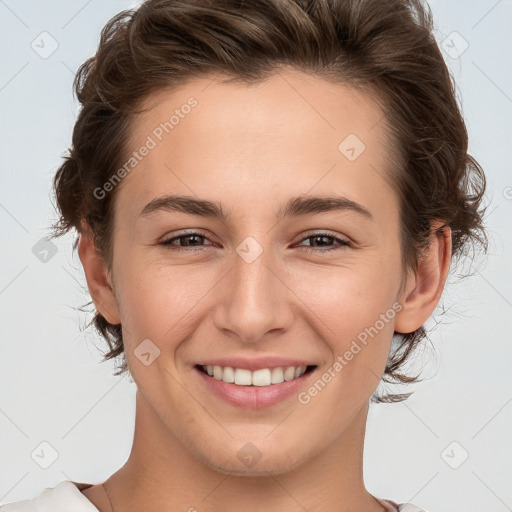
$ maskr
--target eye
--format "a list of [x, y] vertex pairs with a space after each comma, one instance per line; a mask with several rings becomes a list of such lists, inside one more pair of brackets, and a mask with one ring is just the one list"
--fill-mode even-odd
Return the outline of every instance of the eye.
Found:
[[[333, 235], [328, 233], [320, 233], [311, 234], [301, 240], [303, 241], [310, 240], [315, 243], [319, 243], [321, 247], [327, 247], [323, 249], [309, 246], [306, 250], [308, 252], [325, 252], [329, 251], [342, 249], [347, 246], [349, 247], [352, 245], [350, 241]], [[332, 244], [329, 244], [329, 240], [333, 241], [338, 243], [338, 246], [332, 246]]]
[[[188, 251], [196, 247], [201, 247], [200, 242], [203, 240], [208, 240], [206, 234], [202, 232], [188, 232], [190, 233], [185, 233], [160, 242], [159, 245], [164, 246], [172, 250], [177, 251]], [[173, 243], [177, 241], [181, 241], [185, 242], [181, 245], [180, 244], [176, 245]]]
[[[209, 239], [204, 232], [196, 231], [198, 232], [190, 232], [181, 234], [160, 242], [159, 245], [164, 246], [173, 251], [187, 251], [194, 250], [194, 247], [199, 248], [206, 247], [201, 242]], [[344, 248], [352, 245], [350, 241], [333, 235], [328, 233], [321, 232], [308, 235], [307, 237], [303, 238], [301, 242], [311, 240], [315, 244], [319, 244], [320, 248], [311, 246], [305, 250], [308, 252], [325, 252]], [[339, 245], [333, 246], [328, 241], [333, 241]], [[178, 241], [178, 245], [174, 243]]]

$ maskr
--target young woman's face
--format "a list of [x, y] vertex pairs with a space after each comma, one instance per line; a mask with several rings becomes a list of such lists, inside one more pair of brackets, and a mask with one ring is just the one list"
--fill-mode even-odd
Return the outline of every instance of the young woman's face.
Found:
[[[136, 151], [117, 190], [115, 206], [113, 279], [129, 368], [144, 400], [145, 421], [157, 430], [167, 432], [206, 464], [217, 469], [255, 475], [292, 470], [332, 445], [362, 417], [384, 371], [393, 333], [401, 280], [398, 199], [384, 176], [389, 170], [385, 158], [390, 157], [381, 110], [371, 98], [348, 87], [333, 84], [296, 72], [283, 72], [256, 86], [195, 80], [171, 93], [162, 91], [149, 98], [150, 111], [137, 119], [130, 151]], [[253, 378], [263, 386], [246, 386], [224, 382], [203, 373], [198, 366], [207, 364], [245, 369], [270, 369], [254, 374], [236, 371], [237, 382]], [[268, 379], [281, 377], [275, 367], [315, 366], [313, 371], [281, 384], [268, 384]], [[165, 201], [166, 196], [186, 196], [184, 200]]]

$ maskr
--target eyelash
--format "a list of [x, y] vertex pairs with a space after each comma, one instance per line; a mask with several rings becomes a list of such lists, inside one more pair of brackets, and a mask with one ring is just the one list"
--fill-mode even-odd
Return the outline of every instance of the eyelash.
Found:
[[[315, 248], [305, 246], [306, 248], [306, 252], [313, 253], [322, 253], [334, 250], [338, 250], [347, 247], [351, 247], [352, 243], [347, 240], [340, 238], [328, 233], [319, 232], [319, 233], [310, 234], [299, 241], [302, 242], [314, 238], [323, 237], [330, 238], [339, 243], [340, 247], [329, 247], [325, 249]], [[164, 241], [159, 244], [173, 251], [188, 251], [193, 250], [197, 251], [199, 250], [192, 247], [186, 247], [172, 246], [172, 242], [184, 238], [196, 236], [209, 240], [204, 232], [196, 231], [198, 232], [192, 232], [179, 235]]]

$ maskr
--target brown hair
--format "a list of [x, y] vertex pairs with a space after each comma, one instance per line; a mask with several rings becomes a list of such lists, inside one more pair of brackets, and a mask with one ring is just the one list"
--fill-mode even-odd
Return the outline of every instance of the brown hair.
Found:
[[[397, 159], [388, 177], [400, 199], [402, 270], [415, 270], [422, 250], [429, 245], [431, 220], [441, 219], [452, 230], [452, 259], [459, 259], [478, 243], [487, 251], [487, 239], [482, 220], [485, 177], [481, 167], [468, 153], [468, 134], [455, 97], [455, 87], [432, 32], [433, 24], [430, 8], [416, 0], [237, 0], [148, 0], [137, 9], [122, 11], [111, 19], [103, 29], [97, 53], [81, 65], [75, 77], [74, 88], [82, 107], [76, 121], [69, 154], [54, 176], [54, 188], [61, 217], [54, 227], [54, 236], [59, 236], [74, 228], [80, 233], [82, 219], [89, 224], [97, 247], [110, 270], [112, 265], [113, 209], [116, 187], [100, 201], [94, 193], [122, 166], [127, 153], [130, 127], [144, 100], [153, 92], [178, 86], [193, 78], [220, 74], [249, 85], [261, 81], [284, 66], [289, 66], [331, 81], [347, 84], [368, 92], [379, 99]], [[423, 326], [410, 334], [395, 334], [383, 381], [389, 383], [410, 383], [420, 379], [403, 374], [403, 367], [410, 354], [428, 334]], [[127, 372], [121, 325], [111, 325], [97, 312], [91, 321], [110, 346], [104, 361], [121, 355], [123, 360], [117, 375]], [[404, 400], [412, 393], [371, 397], [375, 402], [392, 402]]]

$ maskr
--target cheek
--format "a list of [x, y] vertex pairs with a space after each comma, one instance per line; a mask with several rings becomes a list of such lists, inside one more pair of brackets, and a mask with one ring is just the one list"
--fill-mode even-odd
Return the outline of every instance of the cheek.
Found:
[[374, 324], [393, 304], [396, 298], [400, 282], [399, 255], [393, 250], [386, 254], [382, 251], [373, 251], [365, 254], [347, 257], [339, 266], [311, 266], [292, 269], [284, 275], [286, 282], [301, 300], [304, 312], [310, 311], [317, 314], [324, 325], [323, 331], [330, 334], [328, 338], [343, 339], [349, 336], [355, 336], [361, 330]]
[[[301, 403], [311, 402], [322, 418], [322, 423], [333, 425], [335, 429], [341, 429], [344, 421], [348, 421], [372, 395], [378, 387], [388, 359], [393, 333], [394, 320], [396, 313], [392, 296], [384, 287], [381, 293], [377, 294], [374, 286], [369, 286], [367, 293], [362, 293], [356, 284], [344, 279], [335, 295], [335, 298], [326, 299], [324, 304], [318, 307], [324, 311], [322, 317], [326, 322], [316, 322], [323, 344], [327, 346], [330, 356], [312, 386], [301, 395]], [[313, 325], [310, 319], [309, 326]]]
[[215, 282], [214, 276], [204, 268], [202, 270], [184, 265], [171, 266], [163, 264], [162, 261], [154, 262], [126, 253], [128, 257], [120, 259], [118, 268], [119, 294], [123, 328], [133, 340], [149, 338], [159, 345], [162, 340], [179, 339], [180, 331], [191, 322], [201, 307], [201, 302], [208, 294]]
[[[191, 337], [201, 320], [203, 301], [214, 284], [209, 282], [204, 272], [192, 272], [184, 266], [176, 267], [149, 264], [149, 262], [127, 257], [122, 271], [119, 272], [122, 309], [121, 314], [125, 355], [131, 373], [138, 386], [155, 405], [163, 398], [154, 389], [166, 390], [165, 394], [177, 403], [183, 398], [180, 393], [181, 389], [169, 375], [180, 362], [180, 345]], [[146, 367], [142, 354], [149, 352], [151, 361]], [[167, 411], [167, 406], [162, 402], [162, 411]], [[150, 345], [144, 340], [151, 340]]]
[[295, 277], [293, 287], [297, 292], [305, 306], [302, 310], [307, 317], [307, 324], [315, 329], [328, 347], [333, 362], [339, 360], [343, 366], [342, 372], [346, 377], [337, 380], [347, 389], [351, 389], [362, 384], [368, 389], [377, 384], [387, 361], [394, 329], [395, 317], [401, 306], [395, 301], [400, 282], [400, 266], [393, 263], [399, 261], [399, 253], [392, 248], [393, 254], [370, 255], [367, 259], [355, 261], [340, 268], [326, 268], [321, 271], [311, 272], [303, 272]]
[[330, 348], [333, 358], [341, 356], [353, 367], [361, 365], [371, 365], [377, 371], [387, 357], [393, 332], [394, 320], [396, 312], [393, 306], [393, 299], [388, 290], [384, 289], [377, 294], [376, 285], [370, 286], [366, 293], [362, 293], [358, 287], [352, 287], [350, 282], [344, 281], [333, 298], [326, 298], [324, 303], [317, 309], [322, 312], [321, 316], [324, 320], [323, 337]]
[[[376, 325], [379, 331], [386, 331], [385, 326], [389, 326], [392, 332], [392, 323], [388, 319], [393, 319], [395, 290], [398, 286], [398, 281], [387, 279], [388, 275], [359, 281], [346, 280], [339, 283], [340, 290], [331, 304], [331, 309], [336, 308], [337, 314], [331, 316], [337, 320], [337, 330], [343, 332], [351, 337], [357, 337], [359, 333], [364, 332], [368, 328]], [[378, 321], [385, 315], [388, 320], [385, 325]]]

